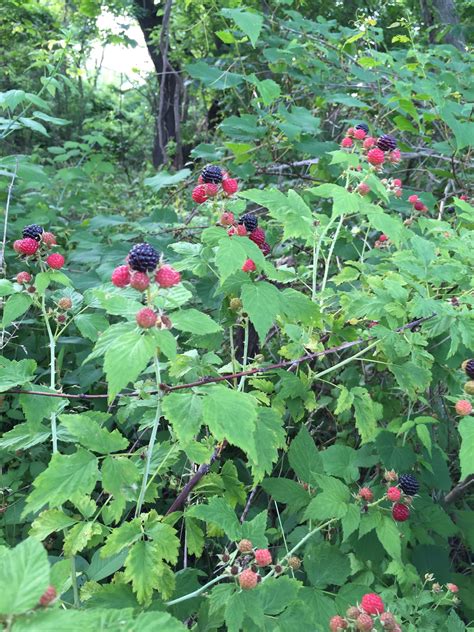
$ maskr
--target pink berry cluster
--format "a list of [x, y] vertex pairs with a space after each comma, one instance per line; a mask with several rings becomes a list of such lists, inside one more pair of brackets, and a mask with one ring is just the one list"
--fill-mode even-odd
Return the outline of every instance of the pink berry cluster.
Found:
[[340, 615], [333, 616], [329, 622], [329, 628], [331, 632], [356, 631], [365, 632], [369, 632], [377, 629], [378, 623], [382, 630], [389, 632], [401, 632], [402, 628], [392, 613], [385, 610], [385, 606], [383, 601], [380, 596], [375, 593], [368, 593], [363, 596], [359, 604], [348, 608], [344, 617]]
[[[410, 516], [410, 506], [413, 502], [413, 498], [419, 485], [414, 477], [405, 475], [401, 477], [399, 485], [397, 482], [399, 479], [398, 474], [393, 470], [384, 472], [384, 478], [387, 488], [385, 494], [375, 501], [374, 506], [386, 501], [391, 502], [391, 513], [394, 520], [398, 522], [405, 522]], [[374, 502], [374, 493], [370, 487], [365, 486], [360, 488], [355, 498], [366, 505]]]
[[345, 136], [341, 142], [341, 146], [346, 149], [351, 149], [356, 146], [358, 141], [361, 150], [366, 153], [367, 161], [373, 166], [378, 169], [387, 161], [391, 163], [398, 163], [401, 159], [401, 155], [400, 150], [396, 148], [396, 141], [392, 136], [383, 135], [378, 138], [369, 135], [368, 126], [363, 123], [347, 129]]
[[[229, 236], [247, 237], [256, 244], [266, 257], [270, 253], [271, 249], [269, 245], [266, 241], [266, 235], [265, 230], [257, 226], [250, 232], [247, 229], [244, 223], [238, 223], [235, 218], [233, 213], [226, 211], [221, 214], [219, 221], [219, 224], [224, 227], [228, 228], [227, 232]], [[255, 262], [251, 259], [247, 259], [242, 266], [242, 270], [245, 272], [252, 272], [256, 270]]]
[[198, 185], [192, 190], [192, 198], [195, 203], [202, 204], [217, 196], [222, 192], [225, 197], [230, 197], [238, 191], [238, 181], [235, 179], [230, 177], [226, 171], [220, 169], [220, 177], [215, 178], [221, 182], [206, 182], [205, 169], [198, 179]]
[[[65, 260], [63, 255], [57, 252], [51, 253], [48, 251], [57, 244], [55, 234], [45, 231], [39, 225], [26, 226], [23, 231], [24, 237], [13, 242], [13, 249], [24, 259], [30, 259], [40, 263], [40, 265], [44, 264], [51, 269], [59, 270], [64, 266]], [[27, 279], [28, 272], [24, 272], [17, 282], [22, 283], [28, 283], [31, 278]], [[30, 228], [38, 229], [30, 232]], [[35, 237], [27, 236], [34, 233]]]
[[418, 195], [414, 194], [408, 197], [408, 201], [412, 206], [415, 211], [418, 211], [423, 213], [427, 213], [428, 211], [428, 207], [419, 199]]
[[388, 236], [382, 233], [374, 243], [374, 248], [381, 249], [386, 248], [390, 245], [390, 241]]

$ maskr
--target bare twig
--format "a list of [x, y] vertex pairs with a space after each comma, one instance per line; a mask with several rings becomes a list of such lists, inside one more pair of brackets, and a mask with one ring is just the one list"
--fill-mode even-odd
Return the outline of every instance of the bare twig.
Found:
[[449, 492], [448, 492], [444, 498], [444, 501], [447, 505], [455, 502], [464, 495], [464, 494], [474, 482], [474, 474], [469, 476], [459, 483]]
[[7, 197], [5, 209], [2, 244], [0, 254], [0, 272], [5, 272], [5, 253], [7, 233], [8, 222], [9, 216], [9, 211], [13, 189], [18, 169], [18, 158], [16, 161], [15, 167], [7, 192]]

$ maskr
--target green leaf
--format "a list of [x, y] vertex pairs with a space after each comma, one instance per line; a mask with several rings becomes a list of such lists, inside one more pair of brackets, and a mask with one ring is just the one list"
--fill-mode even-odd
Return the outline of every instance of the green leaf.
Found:
[[341, 521], [343, 532], [343, 543], [349, 538], [351, 534], [357, 530], [359, 526], [361, 517], [361, 513], [359, 507], [353, 504], [348, 506], [347, 512], [343, 517]]
[[135, 484], [140, 477], [140, 473], [135, 463], [126, 457], [110, 456], [104, 459], [101, 470], [103, 489], [108, 493], [117, 498], [125, 494], [127, 496], [133, 493]]
[[235, 272], [241, 269], [244, 263], [248, 257], [242, 243], [243, 239], [228, 236], [220, 240], [216, 253], [216, 264], [220, 274], [221, 282]]
[[42, 124], [35, 120], [30, 118], [19, 116], [18, 120], [23, 126], [33, 131], [38, 132], [44, 136], [48, 137], [49, 135], [46, 129]]
[[316, 483], [316, 475], [323, 472], [323, 461], [316, 447], [315, 443], [306, 427], [302, 426], [298, 434], [291, 444], [289, 449], [288, 456], [290, 465], [300, 480], [305, 483], [312, 484]]
[[266, 548], [268, 545], [268, 541], [265, 535], [268, 517], [266, 510], [262, 511], [250, 521], [247, 520], [242, 523], [242, 528], [241, 537], [248, 539], [252, 542], [255, 547], [260, 548]]
[[32, 299], [28, 294], [20, 293], [10, 295], [3, 307], [3, 318], [2, 325], [5, 329], [14, 321], [24, 314], [28, 310], [32, 303]]
[[125, 522], [121, 525], [113, 530], [107, 538], [105, 545], [101, 548], [101, 557], [104, 558], [120, 553], [125, 548], [130, 546], [142, 537], [141, 521], [138, 517], [128, 522]]
[[109, 401], [112, 401], [120, 390], [138, 378], [140, 374], [147, 366], [149, 362], [154, 355], [156, 346], [153, 336], [148, 336], [137, 331], [132, 331], [118, 337], [113, 343], [105, 352], [104, 367], [108, 382]]
[[102, 426], [100, 420], [94, 418], [94, 412], [90, 413], [60, 415], [60, 420], [80, 445], [94, 452], [101, 454], [107, 454], [118, 451], [125, 450], [128, 445], [128, 440], [116, 429], [111, 432]]
[[238, 27], [240, 29], [248, 36], [254, 48], [259, 37], [263, 24], [263, 16], [258, 13], [246, 11], [240, 8], [232, 9], [225, 8], [221, 9], [221, 13], [225, 18], [232, 19]]
[[264, 490], [276, 501], [288, 505], [291, 513], [294, 513], [309, 503], [310, 499], [309, 493], [304, 489], [302, 485], [292, 480], [284, 478], [267, 478], [263, 480], [261, 484]]
[[17, 386], [21, 386], [32, 380], [36, 367], [36, 362], [33, 360], [26, 360], [26, 359], [18, 361], [14, 360], [9, 360], [3, 357], [0, 357], [0, 392], [3, 392]]
[[0, 297], [8, 296], [9, 295], [13, 293], [14, 289], [13, 283], [10, 281], [6, 279], [0, 279]]
[[356, 423], [356, 427], [361, 437], [362, 443], [370, 442], [375, 437], [377, 430], [377, 421], [381, 419], [383, 414], [383, 409], [382, 405], [373, 401], [368, 391], [362, 387], [356, 387], [350, 390], [354, 398], [354, 407]]
[[157, 329], [152, 332], [155, 339], [156, 343], [159, 353], [163, 353], [169, 360], [174, 360], [176, 356], [177, 352], [177, 344], [176, 339], [170, 331], [166, 329]]
[[[34, 396], [27, 394], [21, 394], [19, 400], [26, 419], [31, 425], [31, 427], [37, 427], [40, 422], [44, 419], [49, 419], [52, 413], [57, 413], [61, 410], [68, 404], [68, 400], [63, 398], [42, 396]], [[56, 393], [56, 391], [44, 386], [35, 384], [34, 386], [28, 385], [33, 390], [46, 393]]]
[[109, 557], [103, 558], [101, 555], [101, 549], [99, 549], [94, 552], [89, 566], [86, 571], [86, 574], [89, 580], [98, 582], [107, 577], [113, 574], [122, 567], [128, 554], [128, 550], [123, 550], [118, 554], [113, 555]]
[[224, 498], [212, 497], [208, 504], [203, 504], [195, 505], [186, 512], [186, 516], [190, 516], [204, 521], [207, 523], [212, 524], [223, 530], [227, 537], [231, 540], [238, 540], [241, 536], [241, 525], [233, 509]]
[[339, 547], [326, 542], [320, 543], [312, 543], [306, 549], [304, 557], [304, 567], [309, 579], [314, 587], [324, 588], [330, 585], [342, 586], [346, 581], [351, 572], [351, 566], [349, 558], [346, 554], [341, 551]]
[[316, 497], [312, 499], [305, 513], [305, 518], [322, 521], [331, 518], [341, 518], [347, 513], [350, 496], [349, 488], [336, 478], [319, 475], [315, 476], [322, 491], [317, 493]]
[[32, 537], [42, 540], [46, 539], [51, 533], [65, 529], [77, 522], [77, 519], [67, 515], [61, 509], [52, 509], [41, 512], [32, 524], [29, 534]]
[[164, 599], [169, 598], [174, 590], [174, 576], [167, 565], [163, 562], [156, 543], [148, 541], [139, 541], [134, 544], [130, 550], [125, 562], [125, 579], [130, 582], [140, 604], [149, 605], [151, 601], [154, 590], [158, 590]]
[[203, 422], [202, 409], [203, 398], [199, 394], [192, 392], [187, 393], [171, 393], [164, 398], [162, 407], [164, 415], [171, 424], [176, 435], [179, 441], [185, 445], [193, 440], [197, 434]]
[[350, 447], [342, 444], [335, 444], [324, 450], [321, 454], [324, 466], [324, 470], [326, 474], [336, 476], [344, 479], [348, 483], [355, 482], [359, 477], [359, 467], [358, 469], [359, 457], [357, 451]]
[[324, 184], [308, 189], [308, 191], [317, 196], [327, 198], [333, 198], [333, 216], [355, 212], [359, 210], [361, 197], [358, 194], [349, 192], [343, 187], [333, 184]]
[[186, 515], [185, 520], [186, 546], [187, 550], [190, 555], [194, 555], [198, 558], [200, 558], [204, 549], [205, 540], [203, 531], [192, 517]]
[[24, 515], [37, 511], [47, 504], [51, 508], [58, 507], [71, 499], [75, 495], [88, 494], [94, 489], [98, 476], [97, 458], [89, 452], [80, 448], [74, 453], [70, 455], [53, 454], [47, 468], [33, 482], [34, 489], [27, 498]]
[[377, 536], [382, 545], [390, 556], [395, 559], [401, 561], [401, 546], [400, 533], [393, 519], [385, 515], [382, 515], [382, 520], [376, 527]]
[[277, 461], [279, 455], [278, 450], [286, 445], [286, 435], [283, 426], [283, 420], [280, 414], [276, 410], [269, 408], [259, 408], [258, 413], [258, 420], [256, 426], [254, 437], [257, 455], [256, 459], [251, 461], [254, 483], [260, 481], [266, 473], [271, 473], [273, 464]]
[[231, 88], [241, 84], [244, 80], [243, 75], [231, 72], [224, 69], [211, 66], [203, 61], [198, 62], [185, 65], [185, 69], [192, 78], [200, 80], [207, 86], [215, 90], [223, 90]]
[[277, 315], [279, 314], [281, 305], [280, 293], [276, 287], [267, 282], [261, 281], [251, 284], [247, 284], [243, 286], [241, 296], [244, 309], [247, 313], [259, 336], [261, 342], [263, 342]]
[[95, 522], [81, 522], [72, 527], [67, 533], [64, 539], [63, 548], [65, 556], [70, 557], [75, 555], [86, 547], [90, 539], [96, 535], [101, 533], [102, 529], [100, 524]]
[[463, 479], [474, 473], [474, 418], [471, 416], [466, 416], [460, 422], [458, 428], [462, 440], [461, 445], [459, 459], [460, 457], [461, 477]]
[[176, 529], [164, 522], [159, 521], [155, 521], [151, 527], [146, 526], [145, 531], [146, 535], [153, 539], [156, 546], [156, 553], [163, 559], [171, 563], [176, 564], [180, 548], [180, 541], [177, 535]]
[[187, 178], [191, 175], [191, 170], [186, 168], [187, 169], [182, 169], [175, 173], [171, 174], [166, 171], [161, 171], [155, 176], [144, 179], [144, 184], [150, 187], [156, 192], [160, 191], [161, 189], [169, 187], [181, 182]]
[[82, 313], [84, 314], [78, 314], [74, 317], [74, 321], [82, 336], [94, 342], [98, 339], [99, 335], [109, 327], [109, 322], [103, 314], [96, 313], [88, 314]]
[[201, 335], [216, 333], [222, 329], [211, 317], [195, 309], [175, 311], [170, 316], [172, 322], [172, 326], [178, 330]]
[[266, 615], [274, 616], [279, 614], [293, 602], [297, 597], [301, 585], [295, 580], [285, 576], [267, 578], [267, 581], [261, 585], [259, 597]]
[[254, 436], [257, 417], [257, 401], [251, 396], [220, 385], [216, 385], [209, 388], [203, 402], [203, 415], [204, 421], [215, 438], [219, 441], [226, 439], [230, 444], [239, 447], [253, 459], [257, 460], [257, 454]]
[[46, 550], [40, 542], [32, 538], [28, 538], [12, 549], [2, 551], [0, 558], [2, 571], [0, 575], [0, 615], [17, 615], [33, 608], [38, 604], [40, 598], [48, 586], [50, 570]]

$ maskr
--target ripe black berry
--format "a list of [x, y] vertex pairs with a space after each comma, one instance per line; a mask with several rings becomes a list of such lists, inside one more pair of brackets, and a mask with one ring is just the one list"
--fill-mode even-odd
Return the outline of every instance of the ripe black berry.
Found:
[[129, 253], [128, 262], [131, 269], [140, 272], [153, 271], [157, 266], [160, 256], [157, 250], [148, 243], [143, 243], [133, 246]]
[[239, 218], [238, 223], [243, 224], [248, 232], [251, 233], [257, 228], [258, 224], [258, 220], [255, 214], [251, 213], [246, 213]]
[[409, 474], [404, 474], [399, 476], [399, 486], [406, 495], [410, 496], [414, 496], [418, 492], [419, 488], [419, 483], [417, 479], [413, 475]]
[[393, 136], [389, 135], [383, 135], [377, 139], [377, 145], [378, 148], [385, 152], [392, 151], [397, 147], [397, 140]]
[[201, 176], [203, 183], [209, 183], [220, 184], [223, 178], [223, 174], [221, 168], [215, 165], [207, 165], [202, 169]]
[[474, 359], [468, 359], [463, 365], [464, 370], [467, 375], [470, 379], [474, 379]]
[[23, 230], [22, 233], [23, 238], [31, 238], [37, 240], [35, 241], [40, 241], [42, 233], [45, 231], [41, 226], [34, 224], [26, 226]]
[[360, 123], [355, 126], [355, 129], [360, 129], [364, 131], [367, 135], [369, 131], [369, 126], [365, 123]]

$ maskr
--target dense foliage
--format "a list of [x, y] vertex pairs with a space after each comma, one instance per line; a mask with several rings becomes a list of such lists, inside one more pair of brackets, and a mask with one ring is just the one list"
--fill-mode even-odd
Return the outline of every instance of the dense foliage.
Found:
[[[4, 213], [0, 289], [2, 297], [0, 547], [0, 616], [6, 630], [231, 630], [346, 630], [463, 631], [474, 617], [470, 571], [474, 521], [468, 498], [474, 476], [474, 339], [472, 153], [473, 148], [471, 58], [463, 42], [470, 7], [461, 3], [451, 30], [426, 21], [426, 5], [388, 4], [369, 13], [352, 2], [331, 9], [314, 3], [167, 3], [83, 0], [75, 3], [5, 1], [0, 32], [6, 71], [0, 81], [0, 179]], [[94, 39], [130, 43], [127, 36], [100, 32], [95, 22], [102, 9], [139, 19], [156, 71], [143, 83], [105, 84], [85, 65]]]

